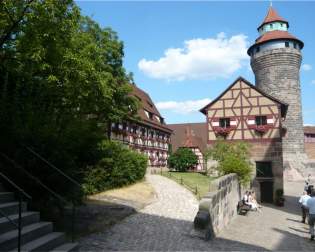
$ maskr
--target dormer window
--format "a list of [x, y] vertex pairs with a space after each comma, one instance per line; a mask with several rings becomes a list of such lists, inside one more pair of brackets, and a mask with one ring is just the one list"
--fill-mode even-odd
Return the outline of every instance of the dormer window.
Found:
[[153, 113], [151, 112], [149, 112], [149, 119], [152, 120], [153, 118]]
[[267, 125], [267, 117], [265, 116], [256, 116], [255, 119], [256, 125], [259, 126], [263, 125]]
[[149, 117], [149, 112], [145, 110], [144, 109], [145, 114], [147, 117], [148, 119]]
[[219, 126], [222, 128], [229, 128], [230, 126], [230, 118], [220, 118], [219, 121]]

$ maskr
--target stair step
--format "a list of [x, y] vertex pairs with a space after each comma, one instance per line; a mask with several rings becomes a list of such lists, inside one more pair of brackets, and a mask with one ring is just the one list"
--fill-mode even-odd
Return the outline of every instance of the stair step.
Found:
[[14, 201], [14, 193], [12, 192], [0, 192], [0, 203], [2, 203]]
[[[21, 251], [25, 252], [32, 251], [48, 251], [58, 246], [59, 246], [65, 242], [65, 234], [60, 232], [52, 232], [47, 234], [29, 242], [25, 244], [21, 247]], [[17, 251], [17, 247], [15, 249], [11, 251]]]
[[[30, 225], [30, 224], [34, 223], [39, 222], [40, 218], [40, 216], [39, 212], [23, 212], [22, 215], [22, 226]], [[0, 219], [0, 234], [6, 232], [8, 232], [16, 228], [7, 218], [3, 217], [1, 218]], [[15, 215], [9, 215], [8, 218], [9, 218], [13, 221], [18, 224], [18, 214], [13, 214]]]
[[[22, 228], [21, 233], [21, 244], [24, 244], [30, 241], [46, 234], [52, 232], [52, 223], [50, 222], [40, 222], [34, 224], [28, 225]], [[18, 240], [18, 230], [16, 229], [0, 235], [0, 251], [13, 249], [17, 246]]]
[[58, 247], [53, 249], [53, 250], [50, 251], [52, 252], [70, 252], [77, 251], [78, 247], [78, 243], [67, 243], [65, 244], [64, 244]]
[[[19, 206], [19, 202], [14, 201], [14, 202], [5, 203], [1, 203], [0, 206], [0, 210], [7, 215], [17, 214], [18, 212]], [[27, 206], [26, 202], [22, 202], [22, 211], [26, 211]]]

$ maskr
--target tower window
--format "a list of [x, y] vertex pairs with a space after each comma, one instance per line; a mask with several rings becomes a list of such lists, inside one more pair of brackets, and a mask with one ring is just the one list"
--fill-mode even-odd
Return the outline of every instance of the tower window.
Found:
[[265, 116], [257, 116], [256, 115], [255, 120], [257, 126], [262, 125], [266, 125], [267, 123], [267, 117]]
[[293, 42], [295, 43], [293, 44], [295, 49], [297, 49], [297, 43]]
[[219, 124], [221, 128], [229, 128], [230, 126], [230, 118], [220, 118], [219, 120]]
[[260, 51], [260, 47], [258, 46], [256, 49], [256, 53], [258, 53]]
[[272, 29], [273, 28], [273, 24], [270, 24], [270, 28]]
[[285, 47], [289, 47], [289, 42], [285, 42]]

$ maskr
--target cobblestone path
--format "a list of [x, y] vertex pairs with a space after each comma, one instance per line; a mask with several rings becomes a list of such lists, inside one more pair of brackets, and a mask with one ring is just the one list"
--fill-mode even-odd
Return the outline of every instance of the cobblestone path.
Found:
[[191, 236], [192, 223], [198, 208], [198, 202], [190, 192], [173, 181], [158, 175], [150, 175], [146, 178], [152, 184], [156, 191], [157, 197], [156, 201], [143, 209], [138, 213], [128, 217], [108, 230], [97, 234], [93, 234], [80, 240], [81, 251], [98, 251], [102, 250], [107, 251], [120, 251], [124, 250], [135, 251], [216, 251], [220, 250], [226, 251], [233, 250], [241, 251], [274, 250], [307, 251], [315, 251], [315, 242], [308, 241], [308, 228], [306, 224], [300, 223], [299, 209], [296, 203], [297, 189], [303, 188], [303, 184], [292, 184], [287, 185], [287, 203], [285, 208], [276, 208], [272, 206], [264, 206], [262, 213], [251, 212], [246, 216], [239, 216], [233, 220], [229, 227], [220, 233], [218, 237], [209, 243], [199, 238]]

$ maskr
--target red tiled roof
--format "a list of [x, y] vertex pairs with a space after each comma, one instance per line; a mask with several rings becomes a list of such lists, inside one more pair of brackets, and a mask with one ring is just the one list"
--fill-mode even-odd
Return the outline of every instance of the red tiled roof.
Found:
[[[150, 97], [146, 92], [139, 88], [135, 85], [131, 85], [132, 89], [131, 95], [135, 96], [139, 101], [140, 103], [140, 108], [138, 109], [138, 113], [137, 113], [140, 118], [142, 123], [152, 127], [155, 128], [166, 131], [170, 133], [173, 131], [165, 125], [165, 123], [161, 123], [156, 117], [156, 116], [160, 118], [164, 119], [160, 114], [158, 110]], [[151, 119], [147, 117], [145, 111], [151, 112], [153, 114], [153, 118]]]
[[315, 126], [304, 126], [304, 134], [315, 134]]
[[302, 43], [302, 42], [291, 34], [289, 32], [285, 31], [273, 30], [275, 31], [270, 31], [265, 33], [261, 36], [255, 40], [256, 44], [262, 43], [270, 40], [285, 39], [291, 39], [299, 41]]
[[247, 51], [249, 55], [249, 53], [253, 47], [259, 44], [261, 44], [268, 41], [278, 40], [285, 39], [293, 40], [297, 41], [300, 45], [300, 49], [302, 49], [304, 45], [304, 43], [300, 40], [295, 37], [291, 34], [286, 31], [280, 31], [276, 30], [274, 31], [270, 31], [265, 33], [261, 36], [256, 39], [254, 44], [252, 46], [251, 45]]
[[280, 16], [278, 14], [275, 9], [270, 6], [270, 7], [266, 16], [263, 22], [258, 28], [258, 29], [265, 24], [266, 24], [277, 21], [286, 22], [288, 25], [288, 21], [283, 18]]
[[[207, 124], [208, 123], [205, 122], [201, 123], [195, 123], [173, 124], [168, 124], [167, 126], [171, 129], [173, 130], [173, 134], [171, 138], [172, 150], [175, 151], [180, 147], [198, 147], [202, 152], [206, 149], [207, 145]], [[190, 135], [191, 136], [187, 137], [187, 129], [191, 130], [190, 131]]]

